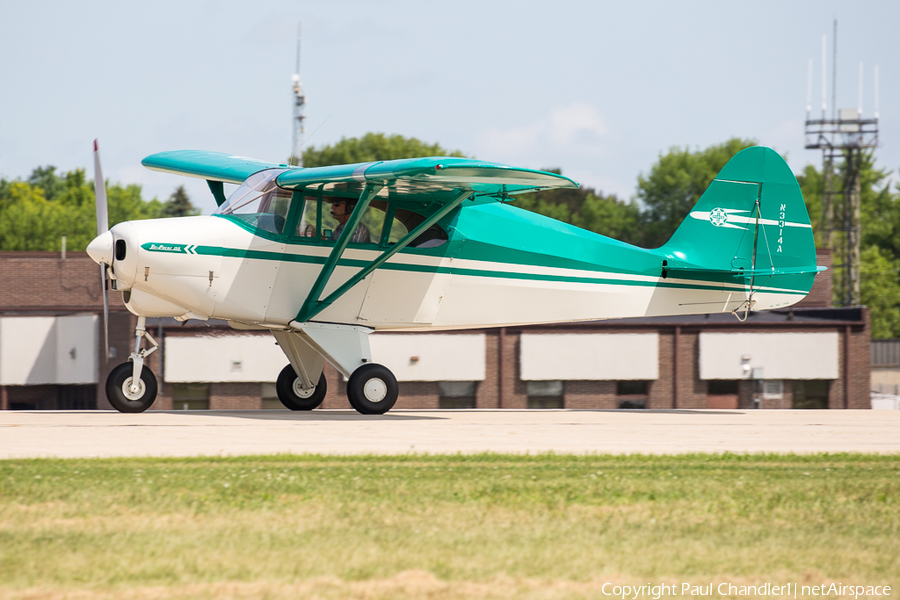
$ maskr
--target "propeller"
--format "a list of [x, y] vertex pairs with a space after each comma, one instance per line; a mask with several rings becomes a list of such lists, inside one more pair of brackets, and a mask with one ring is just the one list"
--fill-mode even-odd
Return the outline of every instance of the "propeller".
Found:
[[[102, 172], [99, 153], [98, 142], [95, 138], [93, 151], [94, 165], [94, 180], [97, 223], [97, 234], [99, 236], [109, 231], [106, 187]], [[103, 295], [104, 341], [107, 362], [109, 359], [109, 294], [108, 265], [104, 262], [100, 262], [102, 291]]]

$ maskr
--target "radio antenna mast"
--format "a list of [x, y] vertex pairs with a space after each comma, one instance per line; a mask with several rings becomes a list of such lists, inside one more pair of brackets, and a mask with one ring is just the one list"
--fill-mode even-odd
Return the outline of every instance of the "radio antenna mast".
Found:
[[837, 22], [835, 19], [833, 29], [831, 118], [827, 118], [826, 91], [826, 37], [823, 35], [822, 56], [822, 118], [810, 119], [808, 99], [805, 132], [805, 148], [822, 150], [823, 156], [822, 176], [823, 180], [822, 204], [821, 245], [832, 250], [835, 271], [841, 276], [835, 278], [840, 305], [855, 306], [860, 304], [860, 257], [861, 183], [860, 174], [865, 152], [870, 151], [878, 146], [879, 136], [878, 119], [878, 72], [876, 67], [874, 77], [875, 89], [874, 114], [872, 118], [863, 118], [862, 108], [863, 82], [863, 62], [860, 63], [857, 107], [838, 109], [836, 104], [837, 50]]
[[294, 96], [292, 149], [289, 163], [292, 165], [302, 166], [302, 153], [301, 149], [305, 132], [305, 116], [304, 111], [305, 101], [305, 97], [300, 80], [301, 33], [301, 23], [298, 23], [296, 66], [295, 72], [292, 77], [292, 89]]

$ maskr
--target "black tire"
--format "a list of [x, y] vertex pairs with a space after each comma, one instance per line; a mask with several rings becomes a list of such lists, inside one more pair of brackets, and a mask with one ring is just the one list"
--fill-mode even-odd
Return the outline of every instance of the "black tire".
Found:
[[127, 413], [142, 413], [151, 407], [157, 397], [158, 389], [156, 377], [148, 367], [143, 366], [140, 377], [141, 381], [141, 388], [137, 394], [132, 395], [129, 390], [133, 373], [133, 362], [126, 362], [115, 367], [110, 373], [107, 379], [106, 386], [107, 399], [114, 408], [120, 412]]
[[279, 374], [276, 384], [276, 389], [279, 399], [285, 407], [291, 410], [312, 410], [318, 407], [324, 399], [327, 391], [327, 382], [323, 371], [316, 386], [312, 392], [304, 396], [299, 384], [300, 380], [293, 368], [289, 363]]
[[383, 414], [390, 410], [397, 401], [399, 389], [397, 381], [390, 370], [379, 364], [369, 363], [361, 366], [352, 373], [347, 384], [347, 393], [351, 406], [359, 412], [366, 415]]

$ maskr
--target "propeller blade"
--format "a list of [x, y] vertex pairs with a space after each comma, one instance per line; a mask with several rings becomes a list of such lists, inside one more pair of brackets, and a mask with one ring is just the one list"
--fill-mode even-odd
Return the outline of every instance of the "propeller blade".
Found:
[[101, 263], [101, 284], [103, 296], [103, 318], [104, 344], [106, 355], [107, 362], [110, 358], [109, 353], [109, 296], [107, 270], [108, 266], [104, 263]]
[[[93, 155], [94, 159], [94, 176], [95, 200], [97, 223], [97, 232], [99, 236], [109, 230], [108, 221], [107, 197], [104, 177], [103, 179], [99, 153], [98, 142], [95, 138]], [[106, 360], [109, 361], [109, 298], [108, 265], [100, 262], [101, 272], [101, 286], [103, 297], [104, 320], [103, 325]]]
[[108, 221], [107, 197], [104, 178], [103, 178], [99, 155], [98, 140], [95, 139], [93, 155], [94, 159], [94, 176], [95, 198], [97, 222], [97, 233], [99, 235], [109, 230]]

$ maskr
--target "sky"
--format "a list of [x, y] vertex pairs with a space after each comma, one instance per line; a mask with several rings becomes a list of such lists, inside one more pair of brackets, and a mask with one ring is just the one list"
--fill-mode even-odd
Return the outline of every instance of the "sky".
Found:
[[821, 47], [823, 34], [828, 34], [827, 101], [831, 112], [833, 20], [838, 19], [837, 108], [857, 107], [860, 60], [864, 63], [863, 117], [872, 117], [874, 106], [873, 67], [879, 67], [880, 146], [876, 151], [877, 164], [896, 173], [900, 163], [900, 2], [809, 0], [739, 2], [463, 0], [448, 2], [384, 0], [130, 1], [0, 1], [0, 178], [26, 178], [36, 166], [53, 165], [63, 172], [82, 167], [92, 176], [92, 140], [99, 137], [105, 177], [110, 181], [143, 186], [145, 198], [165, 199], [183, 183], [195, 204], [208, 213], [216, 207], [203, 181], [148, 171], [139, 164], [146, 155], [165, 150], [202, 149], [284, 162], [291, 152], [293, 99], [290, 79], [295, 70], [298, 23], [302, 31], [301, 78], [306, 96], [306, 145], [318, 147], [372, 131], [414, 137], [476, 158], [531, 168], [558, 168], [581, 184], [626, 199], [634, 197], [639, 174], [647, 174], [660, 155], [675, 146], [697, 150], [741, 136], [785, 153], [794, 172], [822, 161], [819, 151], [804, 149], [809, 59], [813, 60], [812, 96], [813, 118], [821, 115]]

